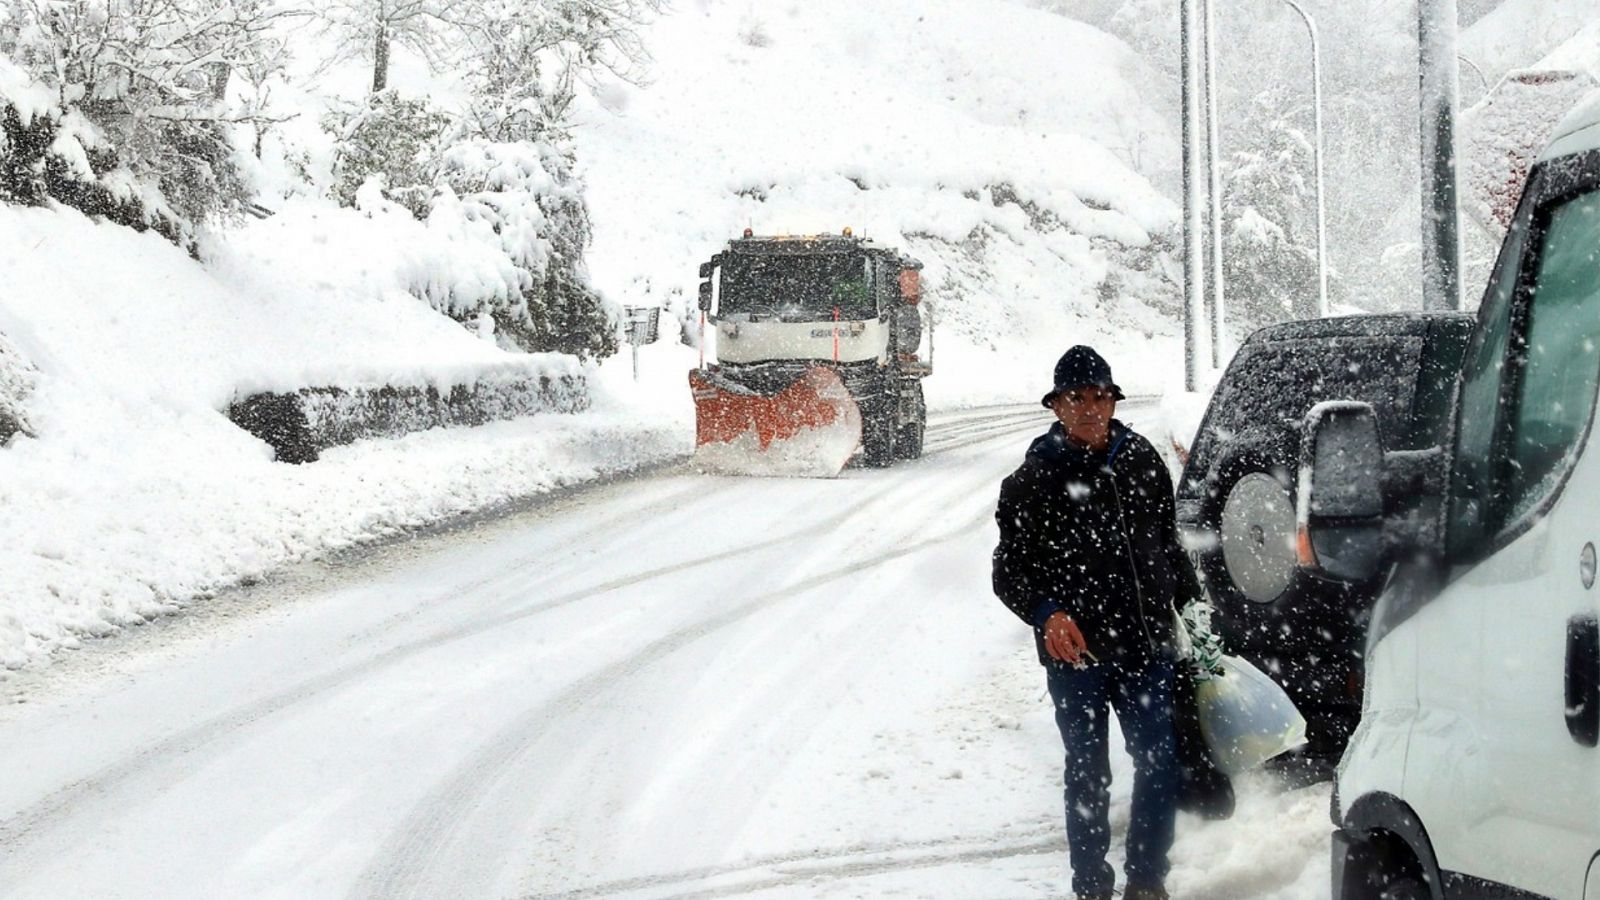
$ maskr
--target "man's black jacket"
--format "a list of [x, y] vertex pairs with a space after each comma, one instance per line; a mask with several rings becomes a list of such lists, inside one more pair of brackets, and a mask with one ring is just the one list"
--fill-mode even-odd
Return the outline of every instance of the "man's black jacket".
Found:
[[1164, 463], [1149, 442], [1114, 419], [1108, 452], [1093, 453], [1069, 442], [1060, 423], [1033, 442], [1022, 465], [1002, 483], [997, 515], [1001, 539], [993, 555], [993, 590], [1013, 612], [1034, 628], [1041, 663], [1054, 663], [1044, 648], [1042, 625], [1053, 611], [1064, 610], [1080, 627], [1089, 650], [1102, 662], [1139, 665], [1172, 640], [1172, 603], [1180, 608], [1201, 595], [1192, 567], [1177, 538], [1172, 483]]

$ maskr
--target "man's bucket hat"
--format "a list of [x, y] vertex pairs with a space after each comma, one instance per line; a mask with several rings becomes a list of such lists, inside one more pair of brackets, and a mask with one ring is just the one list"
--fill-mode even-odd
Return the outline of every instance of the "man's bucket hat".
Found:
[[1054, 372], [1054, 388], [1042, 397], [1041, 404], [1048, 408], [1059, 393], [1069, 389], [1090, 386], [1097, 386], [1110, 389], [1118, 401], [1126, 398], [1117, 384], [1113, 381], [1110, 366], [1098, 353], [1088, 346], [1076, 345], [1065, 352], [1056, 364]]

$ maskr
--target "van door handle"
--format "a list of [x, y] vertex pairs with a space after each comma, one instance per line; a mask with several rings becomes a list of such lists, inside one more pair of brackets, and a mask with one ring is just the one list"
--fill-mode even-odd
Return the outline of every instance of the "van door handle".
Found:
[[1567, 636], [1565, 686], [1565, 715], [1567, 727], [1574, 740], [1584, 746], [1593, 747], [1600, 743], [1600, 622], [1593, 613], [1571, 617], [1567, 624]]

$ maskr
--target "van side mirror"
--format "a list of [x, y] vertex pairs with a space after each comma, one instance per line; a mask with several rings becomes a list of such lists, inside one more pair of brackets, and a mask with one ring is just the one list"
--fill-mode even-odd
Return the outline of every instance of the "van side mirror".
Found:
[[1368, 404], [1350, 401], [1327, 401], [1314, 406], [1305, 417], [1297, 497], [1297, 515], [1301, 538], [1302, 560], [1337, 578], [1355, 581], [1373, 577], [1383, 561], [1383, 477], [1384, 457], [1375, 410]]
[[702, 311], [709, 312], [712, 308], [712, 283], [709, 281], [703, 281], [699, 283], [698, 296], [698, 306]]

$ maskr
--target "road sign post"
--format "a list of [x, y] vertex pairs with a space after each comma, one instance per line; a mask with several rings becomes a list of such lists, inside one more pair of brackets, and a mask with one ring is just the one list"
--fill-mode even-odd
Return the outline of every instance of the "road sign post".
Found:
[[632, 348], [633, 371], [635, 382], [639, 380], [639, 349], [644, 345], [656, 342], [659, 337], [659, 307], [624, 307], [624, 331], [626, 339]]

